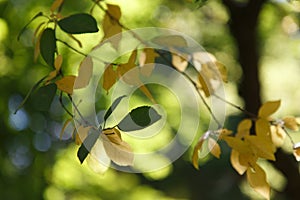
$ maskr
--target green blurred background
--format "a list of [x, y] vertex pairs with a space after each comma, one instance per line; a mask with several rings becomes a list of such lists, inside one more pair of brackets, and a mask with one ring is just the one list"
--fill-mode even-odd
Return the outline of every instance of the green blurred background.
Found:
[[[220, 160], [209, 157], [201, 162], [200, 171], [195, 170], [190, 163], [191, 149], [171, 166], [156, 173], [140, 174], [128, 174], [111, 169], [104, 175], [95, 174], [85, 164], [80, 165], [75, 153], [78, 148], [72, 140], [72, 127], [67, 128], [63, 137], [59, 138], [60, 131], [67, 116], [61, 108], [57, 96], [53, 102], [49, 112], [36, 111], [29, 101], [15, 116], [13, 113], [18, 104], [22, 101], [26, 94], [37, 81], [51, 70], [43, 65], [43, 61], [33, 62], [34, 47], [32, 43], [35, 21], [22, 35], [19, 42], [17, 36], [21, 29], [34, 15], [40, 11], [47, 13], [52, 1], [16, 0], [0, 0], [0, 160], [0, 199], [47, 199], [51, 200], [70, 199], [102, 199], [106, 200], [123, 199], [133, 200], [162, 199], [257, 199], [261, 198], [248, 186], [243, 177], [238, 176], [230, 164], [229, 159], [230, 150], [222, 143], [222, 155]], [[121, 20], [127, 27], [138, 28], [151, 26], [174, 29], [192, 37], [227, 66], [229, 73], [229, 82], [225, 86], [227, 99], [238, 105], [243, 105], [244, 101], [239, 95], [238, 89], [242, 74], [242, 70], [238, 60], [238, 50], [228, 26], [230, 19], [228, 12], [222, 3], [218, 0], [194, 3], [182, 0], [173, 1], [167, 0], [140, 1], [135, 0], [109, 1], [120, 5], [123, 15]], [[259, 40], [261, 96], [263, 101], [282, 99], [282, 105], [276, 116], [299, 115], [300, 111], [299, 101], [300, 95], [298, 88], [300, 84], [300, 45], [298, 25], [300, 6], [298, 2], [289, 3], [282, 1], [271, 1], [265, 4], [259, 16], [258, 31]], [[272, 195], [274, 199], [287, 199], [284, 191], [289, 179], [268, 162], [261, 162], [262, 166], [268, 172], [268, 180], [273, 188]], [[66, 1], [63, 11], [65, 15], [78, 12], [88, 12], [92, 5], [91, 1]], [[83, 51], [87, 52], [94, 44], [100, 40], [100, 36], [91, 34], [87, 36], [80, 36], [84, 45]], [[227, 111], [228, 119], [227, 126], [235, 129], [239, 113], [229, 106]], [[70, 52], [70, 57], [67, 64], [73, 71], [82, 57]], [[205, 128], [209, 114], [205, 115], [200, 125], [199, 136]], [[164, 98], [164, 92], [157, 92], [157, 97], [172, 103], [172, 98]], [[283, 149], [288, 152], [292, 152], [288, 141]], [[300, 137], [295, 133], [290, 134], [298, 142]], [[98, 109], [109, 106], [104, 103], [100, 105]], [[103, 15], [99, 14], [99, 22]]]

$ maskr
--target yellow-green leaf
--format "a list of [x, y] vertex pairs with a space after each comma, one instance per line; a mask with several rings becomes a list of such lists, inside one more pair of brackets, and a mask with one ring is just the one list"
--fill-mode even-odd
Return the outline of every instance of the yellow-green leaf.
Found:
[[81, 63], [79, 68], [78, 77], [77, 77], [74, 85], [74, 89], [78, 89], [86, 87], [88, 85], [93, 74], [93, 62], [91, 57], [89, 56], [87, 56]]
[[73, 92], [74, 83], [76, 78], [76, 76], [71, 75], [69, 76], [65, 76], [61, 79], [60, 79], [55, 82], [57, 86], [58, 89], [69, 94], [72, 94]]
[[258, 114], [259, 117], [263, 118], [267, 118], [271, 115], [277, 111], [280, 106], [281, 102], [280, 100], [276, 101], [270, 101], [263, 104], [260, 108]]
[[253, 168], [248, 168], [247, 171], [247, 179], [250, 186], [257, 192], [267, 199], [270, 199], [270, 187], [267, 181], [265, 172], [260, 166], [256, 164]]

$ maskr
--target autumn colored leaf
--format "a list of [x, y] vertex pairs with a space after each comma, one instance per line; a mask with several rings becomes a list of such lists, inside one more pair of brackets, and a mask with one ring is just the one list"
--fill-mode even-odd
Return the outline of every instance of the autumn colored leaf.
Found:
[[64, 0], [55, 0], [52, 4], [50, 8], [50, 11], [53, 12], [57, 9], [63, 4]]
[[108, 94], [109, 89], [116, 83], [117, 79], [118, 76], [117, 71], [114, 70], [114, 65], [111, 64], [106, 67], [102, 77], [102, 84], [103, 90], [104, 88], [107, 92]]
[[194, 148], [192, 158], [192, 162], [194, 167], [198, 170], [199, 170], [198, 160], [199, 150], [200, 152], [204, 141], [204, 139], [202, 136]]
[[155, 58], [159, 56], [156, 52], [155, 49], [151, 48], [145, 48], [141, 53], [139, 58], [139, 62], [140, 66], [141, 66], [140, 71], [143, 76], [145, 76], [149, 77], [151, 74], [155, 66]]
[[177, 70], [181, 72], [185, 71], [185, 69], [186, 69], [188, 65], [188, 61], [183, 57], [175, 53], [173, 53], [172, 56], [172, 64]]
[[246, 166], [241, 164], [239, 160], [239, 155], [241, 154], [237, 151], [233, 149], [232, 149], [230, 157], [231, 164], [236, 171], [241, 175], [243, 175], [246, 171], [248, 167], [246, 164]]
[[299, 124], [296, 119], [295, 117], [286, 117], [282, 119], [284, 123], [284, 125], [285, 127], [294, 131], [298, 131], [299, 129]]
[[251, 150], [248, 143], [245, 141], [235, 137], [227, 136], [223, 136], [222, 138], [228, 145], [229, 146], [233, 149], [239, 152], [240, 153], [251, 153]]
[[188, 45], [186, 40], [183, 36], [177, 35], [167, 35], [165, 36], [158, 36], [152, 39], [151, 42], [152, 42], [159, 45], [163, 47], [187, 47], [187, 45]]
[[237, 132], [236, 137], [239, 138], [243, 138], [247, 135], [250, 135], [250, 130], [252, 126], [252, 121], [249, 119], [244, 119], [246, 120], [242, 120], [239, 124], [237, 130]]
[[219, 159], [221, 154], [221, 149], [219, 145], [214, 139], [210, 138], [208, 138], [208, 147], [210, 151], [211, 154], [215, 157]]
[[207, 81], [205, 79], [200, 73], [198, 76], [198, 79], [201, 86], [201, 88], [203, 91], [206, 97], [209, 97], [211, 93], [211, 91], [210, 93], [211, 88]]
[[271, 136], [273, 144], [277, 147], [278, 147], [282, 146], [286, 137], [286, 133], [285, 132], [280, 125], [275, 125], [277, 126], [273, 126], [269, 127], [271, 128]]
[[63, 61], [63, 59], [62, 54], [61, 56], [60, 54], [56, 56], [54, 63], [55, 70], [58, 72], [60, 71]]
[[276, 101], [270, 101], [263, 104], [260, 108], [258, 114], [259, 117], [263, 118], [267, 118], [271, 115], [277, 111], [280, 106], [281, 102], [280, 100]]
[[75, 82], [74, 87], [74, 89], [78, 89], [86, 87], [88, 85], [93, 74], [93, 61], [91, 57], [89, 56], [87, 56], [81, 63], [79, 69], [78, 75]]
[[255, 126], [255, 131], [257, 136], [264, 137], [271, 139], [270, 136], [270, 125], [268, 121], [265, 119], [261, 118], [257, 120], [256, 119]]
[[250, 143], [250, 147], [255, 155], [261, 158], [264, 158], [270, 160], [275, 161], [275, 154], [274, 156], [275, 150], [276, 150], [274, 145], [270, 139], [271, 138], [257, 136], [251, 135], [247, 136], [246, 135], [245, 140]]
[[293, 147], [293, 154], [297, 161], [300, 162], [300, 142], [296, 143]]
[[76, 76], [71, 75], [69, 76], [64, 76], [64, 77], [60, 79], [55, 82], [57, 86], [58, 89], [69, 94], [72, 94], [73, 92], [74, 83], [76, 78]]
[[250, 186], [257, 192], [267, 199], [270, 199], [270, 187], [266, 179], [266, 175], [264, 170], [258, 165], [257, 164], [251, 168], [249, 167], [247, 170], [247, 179]]

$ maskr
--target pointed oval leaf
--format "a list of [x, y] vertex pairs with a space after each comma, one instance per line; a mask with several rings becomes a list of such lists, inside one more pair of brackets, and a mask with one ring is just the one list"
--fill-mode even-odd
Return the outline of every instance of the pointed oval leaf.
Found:
[[210, 150], [210, 153], [215, 157], [219, 159], [221, 154], [221, 149], [219, 145], [214, 139], [210, 138], [208, 140], [208, 146]]
[[258, 114], [258, 116], [262, 118], [266, 118], [268, 117], [277, 111], [280, 106], [281, 102], [280, 100], [276, 101], [270, 101], [263, 104], [260, 108]]
[[75, 76], [71, 75], [70, 76], [66, 76], [61, 79], [58, 80], [54, 83], [57, 85], [58, 89], [69, 94], [72, 94], [73, 92], [74, 83], [76, 78]]
[[295, 117], [285, 117], [284, 119], [283, 117], [284, 125], [285, 127], [290, 129], [294, 131], [298, 131], [299, 129], [297, 121]]
[[245, 166], [240, 163], [239, 158], [240, 153], [237, 151], [233, 149], [232, 149], [230, 157], [231, 164], [236, 171], [241, 175], [243, 175], [246, 171], [248, 167], [249, 166]]
[[267, 183], [265, 171], [258, 165], [257, 164], [252, 168], [248, 168], [247, 171], [247, 179], [250, 186], [257, 192], [267, 199], [270, 199], [270, 187], [268, 183]]
[[77, 77], [74, 85], [74, 89], [78, 89], [86, 87], [88, 85], [93, 74], [93, 62], [91, 57], [89, 56], [88, 56], [81, 62], [78, 73], [78, 77]]
[[60, 20], [58, 22], [59, 27], [65, 32], [67, 33], [74, 34], [91, 33], [98, 32], [97, 22], [94, 17], [88, 14], [84, 13], [80, 13], [72, 15], [71, 15]]
[[126, 97], [126, 95], [122, 95], [124, 96], [121, 96], [114, 100], [114, 101], [107, 111], [106, 112], [104, 116], [104, 120], [105, 122], [108, 118], [116, 108], [124, 97]]
[[120, 123], [117, 125], [120, 130], [127, 132], [131, 131], [140, 130], [147, 127], [151, 125], [160, 119], [161, 117], [153, 107], [147, 106], [142, 106], [134, 109], [122, 119]]
[[49, 66], [54, 67], [54, 57], [56, 50], [56, 41], [55, 30], [50, 28], [48, 28], [43, 31], [43, 32], [40, 39], [40, 51], [41, 55], [45, 61]]
[[41, 111], [48, 111], [50, 107], [54, 97], [56, 93], [57, 88], [55, 84], [49, 84], [38, 89], [36, 93], [31, 97], [33, 106], [36, 110]]

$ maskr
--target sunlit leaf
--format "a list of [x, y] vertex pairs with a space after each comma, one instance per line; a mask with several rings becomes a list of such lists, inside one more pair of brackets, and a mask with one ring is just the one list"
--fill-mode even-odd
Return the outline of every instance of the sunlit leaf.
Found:
[[239, 155], [239, 162], [241, 165], [250, 167], [255, 165], [257, 161], [258, 157], [252, 153], [242, 153], [240, 154]]
[[57, 86], [58, 89], [69, 94], [72, 94], [73, 92], [73, 91], [74, 84], [76, 77], [72, 75], [68, 76], [64, 76], [64, 77], [60, 79], [55, 82]]
[[239, 138], [243, 138], [245, 136], [250, 134], [250, 130], [252, 126], [252, 121], [248, 119], [244, 119], [246, 120], [242, 120], [239, 124], [237, 130], [237, 132], [236, 137]]
[[172, 64], [177, 70], [181, 72], [185, 71], [185, 69], [186, 69], [188, 65], [188, 61], [184, 58], [181, 56], [177, 54], [173, 53], [172, 56]]
[[56, 50], [56, 38], [54, 29], [48, 28], [42, 32], [42, 34], [40, 40], [40, 51], [41, 55], [45, 61], [49, 66], [54, 67], [54, 58]]
[[228, 145], [229, 146], [233, 149], [239, 152], [240, 153], [251, 153], [251, 150], [248, 143], [243, 140], [240, 139], [235, 137], [227, 136], [223, 136], [222, 138]]
[[245, 138], [250, 144], [250, 146], [252, 150], [255, 154], [256, 155], [261, 158], [265, 158], [266, 159], [275, 161], [275, 154], [274, 156], [275, 151], [275, 147], [270, 138], [257, 136], [251, 135], [247, 136], [245, 136]]
[[241, 175], [243, 175], [246, 171], [248, 166], [242, 165], [240, 163], [239, 158], [239, 154], [240, 156], [239, 152], [233, 149], [232, 149], [230, 158], [231, 164], [236, 171]]
[[206, 83], [208, 83], [200, 73], [198, 76], [198, 79], [201, 86], [201, 88], [203, 91], [206, 97], [209, 97], [211, 92], [210, 91], [209, 85]]
[[[100, 131], [94, 130], [90, 128], [87, 130], [93, 130], [91, 131], [90, 131], [88, 135], [84, 140], [79, 149], [78, 148], [77, 156], [82, 164], [83, 162], [95, 144], [100, 135]], [[79, 132], [78, 134], [80, 134]]]
[[270, 101], [263, 104], [260, 108], [258, 114], [258, 116], [262, 118], [266, 118], [268, 117], [277, 111], [280, 106], [281, 101], [279, 100], [277, 101]]
[[88, 14], [84, 13], [80, 13], [72, 15], [71, 15], [60, 20], [58, 22], [59, 27], [65, 32], [67, 33], [74, 34], [91, 33], [98, 32], [97, 22], [94, 17]]
[[141, 53], [139, 59], [139, 63], [141, 67], [140, 71], [142, 75], [147, 76], [147, 77], [150, 76], [154, 68], [155, 64], [155, 58], [159, 56], [156, 52], [155, 49], [151, 48], [145, 48]]
[[298, 131], [299, 129], [299, 123], [298, 125], [297, 121], [295, 117], [286, 117], [284, 118], [283, 119], [284, 125], [285, 127], [294, 131]]
[[89, 56], [87, 56], [81, 63], [79, 68], [78, 75], [75, 82], [74, 87], [74, 89], [78, 89], [86, 87], [88, 85], [93, 74], [93, 62], [91, 57]]
[[37, 13], [25, 26], [24, 26], [19, 33], [17, 37], [18, 42], [19, 41], [21, 36], [27, 28], [33, 21], [39, 17], [44, 16], [42, 12]]
[[145, 128], [153, 124], [158, 121], [161, 117], [153, 107], [147, 106], [142, 106], [134, 109], [122, 119], [120, 123], [117, 125], [119, 129], [126, 132], [138, 130]]
[[65, 0], [55, 0], [52, 4], [50, 8], [50, 11], [53, 12], [61, 6], [64, 1]]
[[116, 83], [117, 79], [118, 76], [117, 71], [114, 70], [114, 66], [111, 64], [106, 67], [102, 77], [102, 84], [103, 90], [104, 88], [107, 92], [108, 94], [109, 89]]
[[247, 179], [250, 186], [257, 192], [267, 199], [270, 199], [270, 187], [268, 183], [267, 182], [265, 171], [258, 165], [256, 165], [251, 168], [248, 168], [247, 173]]
[[123, 95], [115, 99], [111, 106], [109, 107], [104, 116], [104, 121], [106, 121], [109, 117], [119, 104], [124, 97], [126, 97], [126, 95]]
[[219, 129], [218, 132], [221, 140], [223, 136], [228, 136], [232, 134], [232, 131], [227, 129]]
[[293, 154], [297, 161], [300, 162], [300, 142], [296, 143], [293, 147]]
[[219, 145], [214, 139], [210, 138], [208, 138], [208, 148], [210, 149], [210, 153], [215, 157], [219, 159], [221, 154], [221, 149]]
[[268, 121], [265, 119], [261, 118], [257, 120], [256, 119], [255, 125], [255, 129], [256, 135], [262, 137], [266, 137], [270, 138], [270, 125]]
[[166, 47], [187, 47], [187, 42], [185, 38], [179, 35], [168, 35], [164, 36], [157, 36], [150, 41], [161, 46]]
[[199, 151], [201, 151], [201, 148], [203, 144], [204, 140], [204, 139], [202, 136], [194, 148], [192, 158], [192, 162], [194, 167], [199, 170], [198, 160], [199, 158], [198, 154], [199, 156]]
[[133, 164], [134, 155], [131, 148], [128, 143], [124, 142], [121, 137], [121, 135], [118, 129], [114, 128], [113, 129], [109, 129], [102, 132], [105, 133], [100, 136], [103, 140], [103, 142], [104, 148], [108, 156], [112, 161], [121, 166], [128, 166], [133, 165]]
[[277, 126], [271, 126], [271, 136], [273, 144], [277, 147], [278, 147], [282, 146], [286, 137], [286, 133], [285, 132], [281, 127], [280, 125], [275, 125]]
[[50, 107], [54, 97], [56, 93], [57, 88], [55, 84], [50, 84], [40, 88], [33, 94], [31, 98], [32, 104], [34, 108], [35, 109], [39, 111], [48, 111]]

